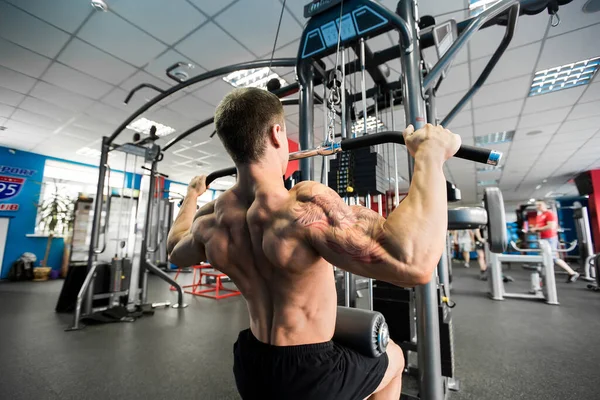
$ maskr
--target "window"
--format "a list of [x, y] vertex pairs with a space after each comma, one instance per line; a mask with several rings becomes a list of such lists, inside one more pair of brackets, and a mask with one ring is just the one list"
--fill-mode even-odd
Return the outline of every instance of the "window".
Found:
[[[187, 192], [187, 185], [180, 184], [172, 182], [169, 187], [169, 196], [173, 199], [175, 203], [174, 212], [173, 218], [175, 219], [178, 214], [180, 208], [179, 205], [181, 201], [184, 197]], [[208, 189], [204, 194], [199, 197], [198, 202], [198, 207], [201, 207], [219, 196], [223, 192], [218, 190]]]

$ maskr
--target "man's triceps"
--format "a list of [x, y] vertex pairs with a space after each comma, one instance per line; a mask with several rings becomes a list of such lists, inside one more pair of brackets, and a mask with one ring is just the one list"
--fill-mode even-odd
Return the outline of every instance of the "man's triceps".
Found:
[[346, 256], [357, 262], [371, 264], [383, 262], [387, 253], [382, 245], [384, 237], [383, 224], [383, 218], [371, 210], [358, 206], [348, 206], [335, 194], [324, 193], [315, 195], [306, 201], [299, 204], [295, 211], [295, 222], [309, 229], [311, 240], [315, 243], [317, 248], [319, 244], [325, 245], [328, 249], [341, 256]]

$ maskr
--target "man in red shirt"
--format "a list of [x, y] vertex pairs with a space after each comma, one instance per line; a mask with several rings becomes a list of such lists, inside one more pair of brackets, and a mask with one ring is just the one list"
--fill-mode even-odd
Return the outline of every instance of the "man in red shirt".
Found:
[[540, 239], [547, 241], [554, 253], [554, 259], [556, 264], [566, 271], [569, 275], [567, 282], [570, 283], [575, 281], [579, 278], [579, 273], [575, 272], [565, 261], [558, 257], [557, 251], [558, 249], [558, 233], [557, 235], [558, 220], [556, 215], [550, 210], [545, 202], [540, 200], [541, 201], [536, 201], [536, 207], [538, 211], [538, 215], [536, 217], [536, 222], [534, 227], [530, 228], [530, 231], [540, 233]]

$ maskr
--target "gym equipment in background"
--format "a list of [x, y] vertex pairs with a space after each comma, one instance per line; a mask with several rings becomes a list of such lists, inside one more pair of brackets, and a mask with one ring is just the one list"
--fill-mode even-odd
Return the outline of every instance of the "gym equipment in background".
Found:
[[[494, 300], [504, 300], [504, 298], [513, 298], [533, 300], [543, 300], [548, 304], [555, 305], [559, 305], [557, 294], [555, 277], [554, 272], [554, 256], [549, 244], [545, 241], [539, 241], [539, 248], [518, 248], [514, 242], [511, 242], [511, 246], [517, 251], [523, 253], [540, 253], [535, 255], [495, 254], [490, 252], [486, 252], [486, 259], [490, 261], [488, 267], [490, 270], [490, 297]], [[530, 280], [531, 288], [529, 293], [510, 293], [505, 291], [502, 273], [502, 263], [524, 263], [523, 268], [531, 271]], [[577, 244], [577, 241], [571, 243], [570, 248], [558, 250], [560, 252], [567, 252], [573, 250]]]

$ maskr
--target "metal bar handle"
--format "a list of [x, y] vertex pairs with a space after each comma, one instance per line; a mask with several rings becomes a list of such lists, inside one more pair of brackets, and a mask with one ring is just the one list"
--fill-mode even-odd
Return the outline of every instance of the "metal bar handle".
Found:
[[574, 250], [578, 243], [578, 242], [579, 241], [575, 240], [570, 243], [568, 248], [563, 249], [559, 249], [555, 251], [562, 253], [566, 253], [571, 251]]
[[[111, 169], [107, 162], [104, 166], [107, 170], [107, 176], [105, 188], [107, 184], [108, 186], [107, 191], [106, 212], [105, 220], [101, 230], [103, 234], [103, 244], [101, 250], [95, 247], [93, 250], [94, 254], [100, 254], [104, 252], [106, 248], [107, 244], [106, 238], [107, 234], [106, 230], [108, 226], [109, 222], [110, 210], [111, 201], [110, 190], [110, 183]], [[103, 196], [101, 193], [100, 198], [102, 202]], [[100, 206], [100, 211], [102, 208]]]

